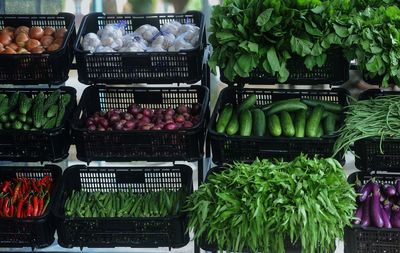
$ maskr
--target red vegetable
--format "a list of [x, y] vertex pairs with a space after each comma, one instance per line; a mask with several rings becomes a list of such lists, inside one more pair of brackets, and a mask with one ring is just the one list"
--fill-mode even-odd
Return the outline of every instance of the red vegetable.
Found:
[[137, 113], [139, 114], [136, 114], [136, 119], [139, 120], [143, 118], [145, 116], [141, 113]]
[[99, 118], [99, 122], [104, 128], [108, 128], [109, 122], [107, 121], [108, 120], [102, 117]]
[[109, 119], [112, 123], [115, 123], [121, 120], [121, 118], [119, 114], [112, 114]]
[[153, 115], [153, 111], [152, 110], [148, 108], [144, 108], [142, 113], [144, 113], [142, 114], [146, 117], [150, 117], [149, 118]]
[[164, 129], [169, 130], [175, 130], [179, 127], [174, 123], [169, 123], [168, 125], [167, 123], [164, 127]]
[[95, 131], [97, 127], [94, 125], [89, 125], [88, 128], [89, 131]]
[[22, 208], [24, 203], [24, 199], [22, 198], [21, 198], [18, 203], [17, 210], [17, 218], [22, 218], [23, 213], [22, 212]]
[[3, 181], [2, 192], [5, 193], [10, 187], [10, 181], [5, 181], [4, 183]]
[[14, 192], [12, 198], [12, 203], [15, 203], [20, 191], [21, 187], [21, 182], [18, 182], [14, 190]]
[[187, 111], [189, 111], [187, 106], [181, 104], [181, 106], [180, 104], [176, 110], [176, 112], [180, 114], [187, 113], [189, 112]]
[[34, 217], [38, 215], [39, 207], [39, 203], [38, 198], [39, 197], [35, 196], [33, 198], [33, 209], [32, 216], [34, 216]]
[[189, 121], [185, 121], [183, 125], [183, 128], [189, 128], [193, 127], [193, 123]]
[[185, 122], [185, 118], [181, 115], [177, 115], [175, 118], [175, 120], [177, 123], [181, 123]]

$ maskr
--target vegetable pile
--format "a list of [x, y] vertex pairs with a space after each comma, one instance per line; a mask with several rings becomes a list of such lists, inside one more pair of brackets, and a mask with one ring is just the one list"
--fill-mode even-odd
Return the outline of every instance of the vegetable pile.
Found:
[[56, 51], [61, 48], [66, 36], [67, 32], [67, 28], [61, 28], [57, 29], [48, 26], [43, 28], [38, 26], [30, 27], [24, 26], [20, 26], [16, 28], [8, 26], [0, 31], [0, 54], [35, 54], [47, 52], [52, 52]]
[[186, 196], [185, 190], [182, 187], [179, 191], [163, 190], [156, 192], [151, 192], [143, 194], [139, 194], [131, 192], [93, 192], [77, 191], [73, 190], [71, 194], [66, 201], [64, 207], [66, 217], [83, 217], [87, 218], [98, 217], [163, 217], [177, 215], [181, 212], [181, 208], [185, 202]]
[[305, 156], [300, 156], [290, 162], [257, 160], [251, 164], [237, 162], [232, 165], [227, 165], [224, 171], [209, 174], [206, 183], [202, 184], [188, 199], [187, 209], [189, 213], [189, 228], [194, 230], [195, 239], [204, 238], [210, 243], [216, 243], [219, 250], [225, 250], [229, 252], [243, 252], [244, 249], [253, 252], [284, 252], [284, 242], [300, 243], [304, 252], [330, 252], [334, 247], [336, 238], [343, 238], [343, 230], [345, 226], [350, 224], [356, 204], [355, 199], [356, 195], [352, 186], [347, 183], [345, 174], [340, 164], [332, 158], [321, 159], [315, 158], [309, 159]]
[[[358, 140], [371, 137], [380, 137], [381, 145], [385, 138], [393, 138], [400, 137], [400, 116], [399, 112], [400, 104], [400, 96], [393, 95], [389, 96], [379, 96], [368, 100], [354, 101], [347, 108], [344, 124], [339, 131], [339, 137], [335, 144], [334, 149], [336, 155], [342, 149], [346, 152], [348, 151], [351, 144]], [[382, 154], [383, 154], [382, 146], [379, 147]]]
[[52, 178], [49, 176], [45, 176], [40, 179], [16, 178], [12, 180], [3, 181], [1, 184], [0, 203], [0, 217], [15, 217], [19, 218], [34, 217], [40, 216], [44, 214], [49, 204], [53, 185]]
[[102, 131], [121, 130], [125, 131], [136, 130], [174, 130], [184, 128], [190, 128], [196, 125], [200, 120], [201, 105], [195, 102], [191, 107], [184, 105], [180, 105], [174, 109], [170, 107], [166, 109], [159, 108], [153, 109], [145, 107], [142, 107], [138, 104], [131, 104], [125, 112], [117, 109], [112, 109], [106, 112], [103, 111], [94, 113], [94, 115], [86, 120], [86, 126], [89, 131]]
[[89, 33], [84, 36], [82, 43], [83, 49], [88, 51], [97, 53], [106, 52], [177, 52], [181, 50], [187, 50], [192, 49], [198, 45], [199, 41], [200, 28], [198, 26], [189, 23], [185, 24], [175, 21], [163, 24], [160, 29], [148, 24], [143, 25], [138, 28], [132, 33], [126, 33], [125, 29], [126, 23], [125, 21], [117, 23], [105, 25], [104, 29], [100, 29], [97, 33]]
[[356, 183], [356, 190], [359, 195], [357, 199], [358, 201], [358, 205], [353, 223], [357, 225], [361, 224], [362, 227], [395, 228], [400, 228], [400, 209], [399, 205], [400, 185], [400, 180], [396, 181], [395, 185], [385, 183], [383, 184], [378, 182], [373, 178], [363, 185], [357, 178]]
[[252, 136], [293, 137], [321, 137], [325, 135], [330, 135], [334, 133], [342, 110], [342, 106], [334, 102], [295, 98], [295, 99], [282, 100], [274, 102], [262, 108], [253, 108], [256, 103], [256, 94], [249, 95], [236, 109], [232, 104], [224, 105], [217, 121], [215, 130], [219, 133], [225, 133], [229, 135]]
[[67, 94], [61, 94], [60, 90], [53, 91], [47, 96], [42, 92], [39, 93], [33, 98], [28, 97], [26, 93], [16, 91], [10, 95], [4, 94], [0, 94], [0, 129], [33, 130], [54, 128], [60, 126], [65, 115], [66, 109], [71, 99], [71, 95]]

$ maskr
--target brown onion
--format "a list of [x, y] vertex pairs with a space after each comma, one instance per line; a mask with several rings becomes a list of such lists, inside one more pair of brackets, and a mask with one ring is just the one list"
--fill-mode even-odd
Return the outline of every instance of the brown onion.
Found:
[[11, 48], [7, 46], [3, 52], [2, 50], [2, 54], [16, 54], [16, 51]]
[[18, 34], [15, 40], [16, 44], [21, 47], [25, 47], [26, 42], [30, 39], [29, 38], [28, 35], [24, 33], [19, 33], [21, 34]]
[[57, 38], [52, 42], [56, 44], [62, 45], [64, 41], [64, 38]]
[[30, 54], [30, 52], [24, 48], [17, 48], [19, 49], [15, 51], [19, 54]]
[[55, 36], [56, 40], [58, 38], [64, 38], [67, 32], [67, 29], [65, 28], [59, 28], [61, 29], [57, 29], [54, 36]]
[[51, 36], [55, 33], [55, 29], [52, 27], [45, 27], [44, 30], [44, 36]]
[[14, 35], [15, 28], [8, 26], [7, 26], [1, 31], [5, 32], [11, 36], [9, 37], [12, 37], [13, 39]]
[[8, 32], [0, 32], [0, 43], [1, 43], [5, 46], [9, 45], [12, 41], [12, 40], [11, 36], [6, 33]]
[[32, 49], [37, 47], [41, 45], [40, 43], [41, 42], [35, 39], [29, 39], [26, 44], [26, 49], [29, 51], [33, 50]]
[[60, 49], [60, 45], [56, 43], [51, 44], [49, 47], [48, 45], [47, 51], [48, 51], [52, 52], [57, 50]]
[[25, 26], [20, 26], [14, 31], [14, 35], [15, 37], [19, 35], [17, 34], [24, 33], [29, 34], [29, 27]]
[[29, 32], [29, 37], [33, 39], [39, 40], [43, 37], [44, 33], [43, 29], [40, 27], [32, 27]]
[[14, 43], [10, 43], [8, 46], [14, 50], [16, 50], [20, 47], [18, 45]]
[[41, 45], [45, 48], [46, 48], [52, 44], [54, 40], [55, 39], [51, 36], [46, 35], [42, 37], [40, 41]]
[[34, 53], [36, 53], [40, 54], [44, 52], [46, 50], [41, 46], [39, 46], [34, 48], [29, 52]]

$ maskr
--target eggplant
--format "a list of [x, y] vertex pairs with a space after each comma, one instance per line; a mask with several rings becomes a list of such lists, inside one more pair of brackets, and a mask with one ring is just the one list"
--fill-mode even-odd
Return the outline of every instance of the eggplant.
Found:
[[392, 226], [390, 220], [390, 216], [388, 216], [386, 212], [380, 204], [379, 207], [381, 215], [383, 222], [383, 227], [386, 228], [392, 228]]
[[367, 197], [364, 204], [362, 214], [363, 214], [362, 216], [361, 225], [362, 227], [366, 227], [370, 226], [371, 222], [370, 217], [370, 210], [371, 196], [367, 196]]
[[392, 215], [390, 220], [392, 225], [392, 227], [396, 228], [400, 228], [400, 209], [398, 205], [393, 205], [392, 210]]
[[397, 192], [397, 195], [400, 195], [400, 179], [397, 179], [395, 184], [395, 188]]
[[389, 184], [385, 184], [383, 187], [383, 193], [388, 197], [395, 196], [396, 194], [396, 189], [393, 185]]
[[369, 182], [364, 185], [361, 189], [359, 193], [360, 193], [359, 198], [358, 198], [360, 202], [365, 202], [367, 198], [373, 190], [374, 182], [375, 181], [371, 180]]
[[362, 219], [363, 215], [363, 211], [364, 205], [362, 204], [358, 206], [358, 209], [357, 207], [354, 217], [355, 215], [355, 220], [354, 218], [353, 224], [357, 225], [361, 224]]
[[382, 228], [384, 224], [382, 217], [380, 205], [380, 197], [379, 184], [375, 182], [373, 187], [374, 189], [371, 202], [370, 209], [372, 221], [375, 226], [379, 228]]
[[393, 205], [391, 201], [390, 203], [390, 201], [386, 199], [383, 204], [383, 209], [385, 213], [386, 211], [386, 213], [389, 218], [391, 217], [391, 210]]

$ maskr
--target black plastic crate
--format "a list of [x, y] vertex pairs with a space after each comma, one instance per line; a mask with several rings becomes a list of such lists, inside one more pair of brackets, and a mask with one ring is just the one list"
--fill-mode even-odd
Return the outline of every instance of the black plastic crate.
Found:
[[77, 165], [68, 168], [64, 173], [62, 185], [54, 211], [57, 221], [58, 243], [63, 247], [134, 247], [168, 247], [177, 248], [185, 246], [189, 241], [189, 235], [187, 231], [187, 220], [185, 212], [175, 216], [140, 218], [67, 218], [64, 214], [64, 203], [73, 190], [84, 191], [100, 191], [104, 192], [115, 191], [130, 191], [142, 193], [165, 189], [178, 190], [183, 187], [189, 195], [192, 191], [192, 169], [185, 165], [176, 165], [168, 167], [87, 167], [83, 165]]
[[73, 51], [73, 44], [76, 38], [75, 15], [68, 13], [60, 13], [56, 15], [15, 15], [13, 14], [0, 16], [0, 30], [7, 26], [16, 27], [23, 25], [30, 27], [35, 26], [51, 26], [55, 28], [65, 28], [68, 30], [64, 41], [59, 50], [50, 53], [34, 54], [16, 54], [12, 55], [0, 54], [0, 83], [9, 83], [22, 85], [31, 84], [61, 84], [67, 80], [71, 64], [74, 56]]
[[[312, 156], [316, 154], [322, 157], [331, 157], [333, 154], [333, 146], [338, 137], [337, 135], [325, 136], [321, 138], [293, 138], [280, 137], [278, 138], [265, 136], [261, 137], [252, 136], [248, 137], [237, 136], [230, 136], [215, 132], [217, 116], [222, 109], [223, 105], [230, 103], [234, 105], [238, 104], [251, 94], [256, 94], [257, 98], [257, 106], [262, 106], [276, 101], [293, 98], [308, 98], [336, 102], [342, 105], [346, 105], [348, 92], [344, 89], [339, 88], [331, 90], [296, 90], [274, 89], [239, 89], [231, 87], [226, 87], [220, 94], [209, 124], [208, 129], [210, 137], [213, 156], [213, 163], [218, 164], [229, 163], [235, 161], [240, 161], [251, 162], [257, 158], [281, 158], [289, 162], [302, 153]], [[343, 151], [336, 156], [339, 161], [344, 162]]]
[[[352, 227], [348, 227], [345, 229], [344, 246], [344, 253], [363, 253], [367, 252], [374, 253], [400, 253], [400, 229], [396, 228], [390, 228], [392, 229], [370, 227], [364, 228], [359, 225], [352, 225]], [[349, 183], [354, 184], [357, 177], [363, 184], [369, 181], [373, 176], [378, 182], [395, 184], [396, 180], [400, 178], [400, 174], [393, 174], [375, 173], [371, 174], [367, 172], [355, 172], [349, 176], [348, 181]]]
[[[204, 52], [206, 45], [206, 36], [204, 16], [201, 12], [194, 11], [190, 11], [182, 14], [135, 14], [111, 15], [100, 13], [93, 13], [85, 16], [78, 33], [78, 38], [75, 43], [74, 47], [78, 70], [79, 81], [86, 84], [99, 83], [115, 84], [148, 83], [194, 83], [198, 81], [202, 78], [202, 67]], [[161, 25], [174, 20], [183, 23], [192, 23], [196, 25], [200, 28], [199, 41], [199, 45], [193, 49], [176, 52], [131, 52], [91, 53], [88, 51], [84, 51], [81, 45], [81, 41], [86, 34], [92, 32], [96, 33], [100, 29], [111, 23], [115, 23], [123, 21], [127, 23], [126, 32], [132, 32], [142, 25], [147, 24], [153, 25], [159, 29]]]
[[14, 217], [8, 218], [4, 217], [0, 217], [0, 247], [24, 247], [41, 248], [46, 247], [52, 244], [54, 240], [54, 235], [56, 228], [54, 217], [50, 211], [55, 202], [55, 198], [62, 172], [61, 168], [55, 165], [47, 165], [43, 166], [33, 167], [28, 166], [8, 167], [0, 167], [0, 181], [12, 179], [18, 177], [24, 177], [36, 179], [41, 179], [44, 175], [49, 175], [52, 177], [54, 184], [53, 191], [51, 195], [51, 199], [48, 207], [42, 216], [21, 219]]
[[[304, 63], [304, 58], [296, 55], [287, 61], [287, 68], [290, 73], [288, 80], [283, 83], [286, 83], [296, 85], [317, 85], [321, 84], [340, 85], [349, 80], [349, 74], [350, 64], [340, 50], [333, 50], [327, 53], [327, 62], [321, 67], [315, 66], [312, 71], [307, 69]], [[279, 83], [278, 79], [261, 69], [258, 68], [250, 73], [249, 77], [244, 78], [239, 76], [232, 82], [225, 77], [223, 70], [221, 70], [221, 81], [228, 84], [267, 84], [273, 85]]]
[[[381, 145], [380, 137], [373, 137], [369, 138], [365, 138], [354, 142], [355, 163], [356, 167], [361, 170], [366, 171], [376, 170], [377, 171], [399, 171], [400, 165], [400, 138], [385, 138]], [[399, 95], [400, 97], [400, 92], [390, 91], [382, 91], [378, 89], [372, 89], [364, 91], [360, 96], [358, 100], [365, 100], [370, 98], [374, 98], [379, 96], [392, 95]], [[380, 153], [382, 148], [383, 153], [384, 154]]]
[[[209, 96], [209, 92], [207, 88], [203, 86], [192, 86], [188, 88], [179, 87], [175, 88], [131, 88], [133, 87], [122, 88], [100, 86], [96, 85], [85, 89], [77, 109], [74, 114], [72, 123], [73, 137], [76, 144], [78, 159], [83, 161], [90, 162], [94, 160], [111, 161], [131, 161], [135, 160], [146, 161], [170, 161], [174, 160], [193, 161], [203, 157], [204, 151], [204, 144], [206, 124], [205, 113], [208, 106]], [[180, 104], [185, 104], [200, 103], [202, 107], [200, 115], [200, 122], [192, 128], [175, 130], [147, 131], [143, 130], [121, 131], [109, 131], [103, 132], [87, 130], [85, 126], [85, 120], [98, 110], [106, 111], [110, 109], [116, 109], [125, 110], [131, 103], [136, 103], [154, 109], [158, 107], [161, 108], [176, 107]]]
[[[34, 130], [36, 131], [26, 130], [2, 129], [0, 131], [0, 160], [14, 161], [19, 162], [42, 162], [46, 161], [57, 162], [61, 161], [68, 157], [71, 142], [70, 139], [70, 129], [67, 123], [68, 118], [76, 106], [76, 90], [71, 87], [60, 87], [61, 94], [71, 94], [71, 100], [68, 106], [67, 106], [64, 118], [60, 126], [52, 129]], [[25, 93], [29, 97], [34, 97], [41, 91], [47, 96], [57, 89], [45, 88], [0, 88], [0, 94], [11, 94], [17, 91]]]

